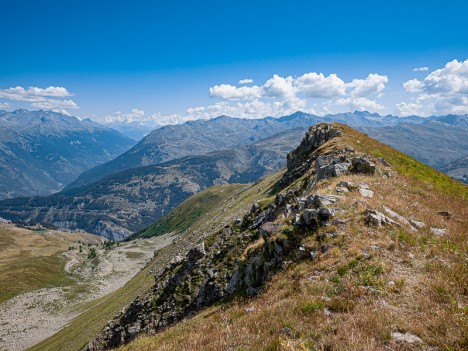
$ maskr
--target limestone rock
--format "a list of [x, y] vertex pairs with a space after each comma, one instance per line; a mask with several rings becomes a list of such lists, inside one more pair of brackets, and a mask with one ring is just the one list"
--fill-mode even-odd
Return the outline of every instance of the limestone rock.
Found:
[[376, 167], [374, 163], [370, 161], [367, 157], [356, 157], [352, 159], [353, 172], [362, 173], [373, 175], [374, 175], [376, 171]]
[[417, 336], [409, 332], [405, 333], [403, 333], [395, 332], [391, 334], [392, 340], [398, 343], [418, 344], [422, 344], [423, 340]]
[[359, 192], [362, 197], [367, 198], [373, 198], [374, 194], [375, 193], [371, 190], [363, 188], [359, 188]]
[[380, 226], [385, 225], [398, 225], [395, 221], [390, 218], [386, 216], [382, 213], [375, 210], [369, 210], [369, 209], [365, 211], [366, 219], [365, 217], [366, 222], [370, 225]]
[[445, 228], [432, 228], [431, 226], [430, 231], [431, 233], [439, 236], [443, 236], [447, 234], [448, 232], [449, 231]]

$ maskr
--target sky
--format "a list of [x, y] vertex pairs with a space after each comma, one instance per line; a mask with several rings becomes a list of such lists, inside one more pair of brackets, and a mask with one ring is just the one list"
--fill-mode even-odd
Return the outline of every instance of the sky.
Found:
[[404, 116], [414, 114], [423, 116], [468, 113], [468, 0], [423, 1], [416, 0], [368, 1], [252, 1], [106, 1], [70, 0], [66, 1], [0, 0], [2, 19], [0, 23], [0, 109], [49, 109], [106, 123], [117, 121], [168, 124], [223, 115], [250, 118], [285, 115], [299, 110], [320, 115], [359, 110]]

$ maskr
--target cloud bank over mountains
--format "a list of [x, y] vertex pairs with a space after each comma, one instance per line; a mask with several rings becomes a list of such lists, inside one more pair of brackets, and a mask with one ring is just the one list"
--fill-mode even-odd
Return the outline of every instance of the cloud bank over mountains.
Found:
[[[30, 107], [41, 109], [48, 109], [66, 114], [70, 114], [68, 110], [72, 109], [73, 110], [80, 108], [73, 100], [61, 99], [62, 98], [73, 96], [74, 94], [70, 92], [64, 87], [60, 87], [50, 86], [46, 88], [32, 87], [26, 88], [19, 86], [4, 89], [0, 89], [0, 98], [16, 101], [31, 102]], [[0, 103], [0, 107], [4, 108], [8, 108], [12, 106], [12, 104], [7, 102], [5, 103]]]
[[[214, 85], [208, 89], [209, 97], [214, 101], [210, 104], [189, 107], [182, 113], [166, 114], [156, 113], [148, 114], [140, 108], [133, 108], [129, 113], [117, 112], [95, 119], [103, 123], [111, 123], [174, 124], [191, 120], [212, 118], [222, 115], [247, 118], [259, 118], [267, 116], [282, 116], [299, 110], [319, 115], [357, 110], [367, 110], [373, 112], [389, 111], [400, 116], [417, 115], [424, 116], [448, 114], [468, 114], [468, 60], [462, 61], [454, 60], [449, 62], [443, 67], [430, 72], [428, 67], [417, 67], [412, 70], [415, 75], [424, 77], [410, 79], [404, 82], [397, 92], [387, 92], [387, 86], [391, 78], [384, 74], [371, 73], [363, 77], [357, 77], [347, 81], [334, 73], [327, 75], [316, 72], [310, 72], [297, 76], [283, 76], [275, 74], [261, 84], [254, 84], [254, 80], [250, 78], [240, 79], [237, 84], [221, 83]], [[65, 88], [58, 86], [24, 88], [18, 86], [0, 90], [0, 108], [15, 108], [13, 101], [26, 102], [33, 108], [48, 109], [69, 114], [71, 110], [80, 108], [76, 102], [68, 98], [75, 95]], [[393, 103], [385, 94], [396, 94], [405, 98]]]

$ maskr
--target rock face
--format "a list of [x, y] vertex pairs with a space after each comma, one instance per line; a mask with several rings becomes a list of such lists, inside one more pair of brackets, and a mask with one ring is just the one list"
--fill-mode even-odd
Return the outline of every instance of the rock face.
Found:
[[[283, 186], [276, 194], [274, 201], [267, 203], [255, 203], [242, 219], [225, 226], [217, 232], [208, 234], [200, 243], [174, 258], [166, 267], [155, 273], [155, 283], [151, 290], [135, 299], [127, 308], [116, 316], [83, 350], [92, 351], [109, 349], [131, 341], [140, 333], [153, 333], [199, 310], [233, 294], [242, 291], [249, 295], [255, 295], [266, 281], [290, 259], [300, 260], [313, 259], [333, 247], [324, 243], [315, 251], [302, 244], [303, 238], [316, 232], [317, 228], [324, 226], [343, 210], [336, 207], [343, 197], [332, 195], [320, 195], [312, 193], [313, 186], [318, 177], [316, 170], [319, 162], [325, 167], [333, 163], [337, 159], [349, 160], [347, 170], [351, 172], [353, 157], [360, 157], [348, 148], [344, 150], [329, 149], [325, 152], [319, 148], [329, 141], [342, 135], [341, 131], [333, 125], [321, 124], [310, 128], [301, 144], [288, 158], [288, 169], [279, 183], [291, 185], [290, 187]], [[309, 185], [306, 189], [295, 182], [301, 176], [305, 177]]]

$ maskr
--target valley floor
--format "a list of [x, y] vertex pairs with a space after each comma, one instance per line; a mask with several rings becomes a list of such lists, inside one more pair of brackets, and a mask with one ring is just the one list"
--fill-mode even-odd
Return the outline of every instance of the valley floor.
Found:
[[[155, 251], [170, 244], [174, 237], [170, 234], [154, 238], [110, 245], [104, 245], [102, 239], [94, 236], [87, 237], [80, 234], [80, 242], [72, 241], [73, 234], [54, 232], [34, 232], [2, 224], [3, 239], [8, 238], [8, 234], [14, 234], [1, 250], [0, 267], [6, 271], [15, 267], [22, 256], [25, 261], [38, 259], [43, 263], [53, 257], [61, 257], [61, 272], [54, 272], [58, 275], [62, 274], [61, 280], [46, 282], [46, 286], [37, 290], [37, 285], [31, 284], [36, 290], [22, 292], [0, 304], [0, 351], [23, 350], [32, 346], [57, 332], [74, 318], [88, 309], [89, 303], [125, 285], [153, 256]], [[39, 240], [47, 249], [48, 257], [44, 251], [33, 250], [32, 256], [24, 254], [31, 249], [29, 245]], [[34, 274], [28, 266], [25, 273]]]

